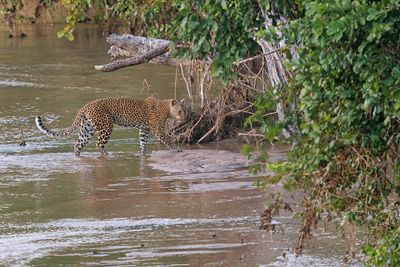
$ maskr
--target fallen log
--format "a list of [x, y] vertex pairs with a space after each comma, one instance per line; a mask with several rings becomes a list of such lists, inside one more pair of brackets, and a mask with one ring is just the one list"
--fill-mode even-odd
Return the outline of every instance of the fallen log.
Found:
[[104, 72], [109, 72], [117, 70], [121, 68], [127, 67], [149, 62], [151, 59], [163, 54], [167, 52], [169, 48], [169, 44], [167, 45], [163, 45], [159, 47], [153, 49], [145, 53], [140, 56], [136, 56], [124, 59], [115, 60], [110, 63], [103, 65], [95, 65], [95, 69]]
[[105, 72], [110, 72], [122, 68], [137, 65], [143, 63], [166, 64], [174, 65], [178, 63], [182, 63], [183, 62], [172, 57], [168, 54], [169, 48], [172, 43], [171, 41], [162, 39], [148, 38], [140, 36], [135, 36], [127, 34], [121, 35], [113, 34], [107, 37], [107, 41], [111, 46], [108, 53], [113, 61], [104, 65], [95, 65], [95, 69]]
[[107, 37], [107, 41], [110, 45], [118, 47], [128, 52], [133, 56], [139, 56], [150, 50], [154, 49], [160, 46], [169, 45], [173, 43], [168, 40], [163, 39], [149, 38], [140, 36], [136, 36], [128, 34], [119, 35], [117, 34], [112, 34]]

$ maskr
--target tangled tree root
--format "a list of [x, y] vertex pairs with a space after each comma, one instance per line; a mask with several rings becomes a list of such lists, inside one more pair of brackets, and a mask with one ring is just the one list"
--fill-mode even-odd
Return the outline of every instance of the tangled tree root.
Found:
[[255, 92], [253, 88], [242, 81], [237, 81], [222, 90], [216, 99], [206, 104], [196, 112], [188, 108], [187, 112], [189, 115], [186, 123], [178, 125], [171, 124], [169, 128], [168, 133], [174, 136], [178, 136], [181, 143], [203, 143], [222, 140], [223, 139], [235, 137], [242, 128], [245, 117], [251, 114]]

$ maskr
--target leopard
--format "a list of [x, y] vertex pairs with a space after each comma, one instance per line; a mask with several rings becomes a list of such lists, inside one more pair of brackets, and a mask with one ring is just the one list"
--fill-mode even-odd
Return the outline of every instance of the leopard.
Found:
[[36, 116], [35, 123], [39, 130], [49, 136], [57, 138], [63, 138], [80, 129], [78, 139], [74, 146], [74, 154], [79, 157], [83, 149], [96, 132], [97, 138], [96, 147], [102, 156], [107, 155], [105, 148], [115, 125], [119, 126], [135, 128], [139, 130], [139, 139], [140, 155], [145, 155], [150, 132], [162, 143], [169, 149], [178, 152], [182, 150], [170, 135], [166, 134], [165, 127], [168, 119], [172, 119], [180, 123], [185, 122], [187, 115], [186, 108], [183, 100], [169, 99], [160, 99], [152, 96], [145, 99], [137, 99], [129, 97], [107, 97], [94, 100], [84, 105], [77, 113], [70, 127], [56, 131], [50, 130], [44, 125], [40, 116]]

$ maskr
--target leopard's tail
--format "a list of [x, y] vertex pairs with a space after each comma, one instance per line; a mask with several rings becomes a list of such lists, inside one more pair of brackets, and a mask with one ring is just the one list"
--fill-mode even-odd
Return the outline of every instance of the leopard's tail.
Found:
[[60, 138], [67, 136], [74, 132], [77, 129], [81, 122], [83, 116], [82, 112], [78, 112], [71, 126], [68, 128], [57, 131], [54, 131], [50, 130], [44, 125], [40, 116], [36, 116], [35, 122], [38, 129], [49, 136]]

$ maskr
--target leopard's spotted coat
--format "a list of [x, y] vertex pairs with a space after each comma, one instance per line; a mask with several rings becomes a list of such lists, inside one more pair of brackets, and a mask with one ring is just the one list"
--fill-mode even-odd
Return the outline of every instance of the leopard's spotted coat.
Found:
[[170, 149], [179, 149], [173, 140], [165, 132], [165, 126], [167, 118], [174, 118], [182, 123], [186, 118], [186, 112], [183, 103], [174, 99], [163, 100], [152, 97], [142, 100], [124, 97], [109, 97], [95, 100], [83, 106], [78, 112], [71, 127], [58, 131], [52, 131], [46, 128], [42, 122], [41, 118], [37, 116], [35, 121], [38, 129], [50, 136], [57, 137], [63, 137], [69, 135], [73, 132], [80, 126], [80, 134], [74, 148], [75, 155], [79, 156], [82, 149], [89, 141], [92, 136], [96, 133], [98, 138], [97, 143], [97, 148], [102, 155], [107, 154], [104, 148], [110, 137], [114, 125], [138, 128], [139, 130], [140, 154], [144, 154], [150, 131], [164, 144]]

